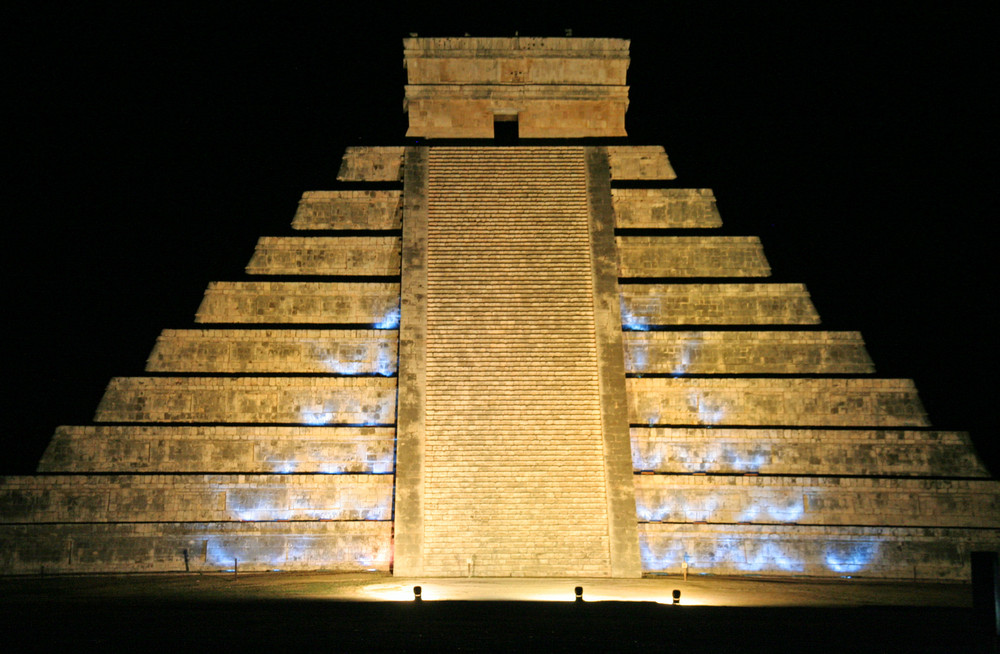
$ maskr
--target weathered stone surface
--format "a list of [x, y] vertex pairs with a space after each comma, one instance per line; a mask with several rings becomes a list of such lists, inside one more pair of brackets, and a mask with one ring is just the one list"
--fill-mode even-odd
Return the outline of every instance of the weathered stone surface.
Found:
[[986, 477], [990, 474], [976, 456], [969, 435], [963, 432], [878, 429], [874, 430], [750, 428], [665, 427], [660, 428], [631, 427], [634, 469], [678, 473], [707, 472], [812, 475], [865, 475]]
[[305, 192], [300, 201], [291, 226], [299, 230], [393, 230], [401, 228], [401, 191], [389, 190], [337, 190], [335, 191], [315, 191]]
[[612, 190], [613, 205], [618, 228], [640, 229], [661, 228], [712, 228], [721, 227], [722, 223], [712, 189], [632, 189], [618, 188]]
[[650, 523], [638, 525], [644, 571], [682, 573], [682, 562], [688, 562], [688, 572], [727, 575], [763, 574], [839, 577], [845, 576], [882, 578], [967, 581], [970, 577], [970, 553], [974, 551], [994, 551], [1000, 548], [1000, 532], [994, 529], [954, 529], [919, 527], [683, 524]]
[[624, 332], [626, 372], [636, 374], [859, 374], [875, 372], [859, 332], [793, 331], [665, 331], [661, 332]]
[[758, 237], [721, 237], [619, 236], [617, 239], [620, 277], [766, 277], [770, 275], [770, 270]]
[[39, 472], [172, 472], [265, 473], [387, 473], [393, 470], [394, 429], [390, 427], [305, 427], [263, 426], [91, 425], [58, 427], [38, 467]]
[[359, 146], [346, 149], [337, 177], [338, 181], [401, 181], [402, 175], [403, 147], [393, 146], [386, 147]]
[[641, 330], [657, 325], [819, 324], [819, 317], [804, 286], [800, 284], [716, 284], [693, 283], [689, 284], [621, 284], [623, 325], [626, 329]]
[[200, 571], [232, 570], [236, 559], [240, 571], [285, 570], [388, 571], [391, 560], [391, 522], [385, 521], [279, 521], [275, 522], [232, 522], [198, 523], [183, 522], [145, 523], [38, 524], [0, 525], [0, 571], [6, 574], [36, 574], [40, 571], [63, 573], [131, 572]]
[[367, 236], [362, 237], [263, 237], [259, 239], [253, 256], [246, 268], [246, 273], [263, 275], [398, 276], [400, 269], [400, 237], [386, 236]]
[[274, 282], [211, 282], [196, 315], [196, 321], [202, 323], [316, 323], [339, 324], [374, 324], [377, 328], [394, 329], [399, 325], [399, 285], [394, 283], [352, 282]]
[[404, 38], [404, 61], [408, 77], [404, 105], [409, 117], [407, 136], [434, 138], [493, 138], [494, 116], [517, 117], [520, 136], [528, 138], [563, 138], [625, 136], [624, 117], [628, 104], [628, 89], [625, 85], [625, 75], [628, 65], [628, 41], [613, 39], [527, 38]]
[[835, 477], [790, 477], [711, 475], [634, 475], [637, 514], [641, 522], [794, 523], [816, 525], [878, 525], [944, 527], [985, 527], [1000, 528], [1000, 482], [985, 480], [870, 479]]
[[167, 422], [286, 423], [308, 425], [339, 424], [368, 425], [389, 425], [395, 422], [395, 380], [378, 377], [323, 378], [240, 377], [236, 378], [170, 377], [118, 377], [111, 380], [95, 414], [95, 422]]
[[902, 379], [850, 379], [776, 378], [772, 379], [654, 378], [630, 378], [626, 380], [630, 404], [630, 420], [631, 424], [666, 425], [700, 425], [865, 426], [930, 426], [912, 380]]
[[403, 576], [419, 575], [423, 570], [424, 532], [424, 489], [426, 430], [427, 268], [428, 215], [427, 211], [428, 147], [409, 147], [406, 152], [404, 192], [405, 211], [407, 217], [403, 232], [403, 253], [400, 337], [400, 355], [397, 426], [395, 511], [394, 516], [394, 571]]
[[321, 373], [347, 375], [372, 374], [391, 376], [396, 372], [398, 336], [396, 330], [384, 330], [220, 329], [193, 329], [189, 330], [164, 330], [159, 336], [147, 363], [146, 370], [156, 372], [308, 373]]
[[185, 521], [196, 522], [300, 520], [391, 520], [392, 480], [390, 475], [353, 474], [275, 475], [172, 475], [55, 475], [0, 478], [0, 523], [135, 522]]
[[635, 504], [631, 465], [631, 448], [628, 423], [628, 401], [621, 381], [625, 374], [620, 311], [614, 230], [615, 221], [611, 204], [610, 174], [606, 150], [602, 148], [586, 148], [589, 215], [595, 322], [595, 333], [597, 348], [606, 492], [608, 500], [611, 570], [611, 577], [641, 577], [641, 563], [637, 546], [638, 538], [632, 508]]
[[609, 158], [611, 179], [616, 180], [670, 180], [675, 179], [676, 175], [662, 146], [608, 146], [607, 150]]

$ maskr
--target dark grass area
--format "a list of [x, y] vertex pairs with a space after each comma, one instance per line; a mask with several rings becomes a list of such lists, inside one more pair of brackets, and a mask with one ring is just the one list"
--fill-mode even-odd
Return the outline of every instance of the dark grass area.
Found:
[[310, 601], [182, 602], [80, 602], [54, 601], [4, 604], [2, 623], [6, 651], [122, 648], [161, 651], [261, 649], [323, 649], [329, 651], [522, 651], [650, 650], [680, 652], [965, 652], [988, 651], [973, 629], [971, 609], [948, 607], [782, 608], [679, 607], [637, 602], [566, 603], [538, 602], [431, 602], [415, 603]]

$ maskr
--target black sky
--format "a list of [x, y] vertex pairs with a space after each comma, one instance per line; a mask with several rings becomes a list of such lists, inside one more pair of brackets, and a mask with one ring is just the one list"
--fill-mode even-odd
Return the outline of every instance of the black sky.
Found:
[[935, 426], [971, 430], [984, 456], [995, 462], [996, 289], [994, 239], [988, 228], [996, 219], [997, 84], [991, 16], [959, 7], [898, 11], [878, 7], [787, 3], [726, 5], [680, 2], [635, 6], [616, 2], [603, 17], [507, 4], [504, 17], [425, 11], [415, 7], [388, 15], [378, 4], [346, 10], [340, 4], [260, 10], [239, 6], [102, 8], [99, 3], [68, 9], [7, 10], [6, 156], [4, 277], [7, 362], [1, 473], [31, 472], [56, 424], [87, 424], [111, 376], [140, 374], [156, 336], [164, 327], [189, 327], [205, 286], [211, 280], [240, 279], [258, 236], [288, 234], [297, 199], [304, 190], [331, 188], [344, 145], [404, 143], [402, 39], [403, 35], [558, 36], [571, 27], [576, 35], [632, 38], [631, 103], [626, 123], [632, 144], [664, 144], [684, 185], [714, 187], [728, 234], [760, 235], [777, 280], [805, 282], [827, 327], [861, 330], [881, 376], [914, 377]]

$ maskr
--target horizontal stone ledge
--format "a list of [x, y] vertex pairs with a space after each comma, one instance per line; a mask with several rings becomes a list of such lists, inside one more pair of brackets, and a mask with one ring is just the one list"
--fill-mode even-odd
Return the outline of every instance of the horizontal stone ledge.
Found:
[[318, 330], [193, 329], [189, 330], [164, 330], [159, 336], [147, 363], [147, 370], [154, 372], [313, 373], [394, 375], [396, 371], [398, 334], [395, 330]]
[[891, 579], [969, 581], [971, 575], [970, 552], [1000, 550], [1000, 529], [954, 529], [927, 527], [879, 527], [775, 525], [730, 525], [646, 523], [638, 525], [643, 570], [648, 573], [693, 574], [842, 577], [847, 576]]
[[623, 332], [626, 372], [636, 374], [765, 374], [769, 373], [800, 374], [861, 374], [875, 372], [860, 332], [802, 331], [686, 331]]
[[258, 275], [335, 275], [378, 276], [398, 275], [400, 271], [401, 238], [397, 236], [363, 237], [350, 238], [317, 236], [313, 237], [261, 237], [258, 241], [254, 254], [246, 268], [246, 273]]
[[95, 422], [287, 423], [309, 425], [334, 424], [371, 425], [387, 425], [395, 422], [396, 379], [380, 377], [254, 377], [220, 378], [193, 377], [119, 377], [111, 380], [95, 414]]
[[304, 193], [299, 203], [292, 225], [296, 230], [340, 230], [363, 229], [397, 230], [401, 228], [402, 204], [402, 190], [340, 190], [338, 191], [312, 191]]
[[237, 473], [387, 473], [393, 470], [395, 428], [389, 427], [190, 426], [149, 425], [58, 426], [39, 464], [38, 472], [184, 472], [205, 471]]
[[216, 571], [232, 569], [237, 562], [240, 571], [295, 570], [362, 571], [371, 569], [387, 572], [391, 561], [391, 522], [297, 522], [274, 522], [118, 523], [19, 525], [0, 525], [0, 574], [153, 572]]
[[768, 277], [771, 272], [759, 239], [755, 237], [700, 236], [616, 236], [618, 255], [618, 273], [620, 277]]
[[634, 479], [638, 519], [642, 521], [748, 523], [799, 523], [824, 525], [901, 525], [947, 527], [1000, 527], [1000, 482], [989, 480], [934, 480], [813, 477], [729, 476], [688, 476], [636, 475]]
[[241, 474], [237, 475], [49, 475], [0, 478], [0, 519], [3, 523], [134, 522], [194, 522], [304, 520], [391, 520], [393, 480], [390, 475], [351, 474], [343, 475], [263, 475]]
[[646, 378], [626, 378], [630, 424], [666, 425], [815, 426], [930, 426], [912, 380], [901, 379], [745, 378]]
[[989, 472], [976, 455], [967, 432], [882, 429], [812, 429], [688, 427], [631, 427], [633, 465], [635, 469], [679, 473], [703, 472], [729, 473], [859, 475], [989, 477]]
[[659, 325], [712, 325], [795, 324], [819, 324], [819, 316], [804, 285], [783, 283], [706, 283], [672, 284], [653, 283], [649, 284], [620, 284], [622, 321], [624, 329], [640, 331]]
[[380, 327], [396, 328], [399, 321], [399, 284], [378, 282], [213, 282], [209, 286], [196, 315], [196, 323], [298, 323], [373, 324]]

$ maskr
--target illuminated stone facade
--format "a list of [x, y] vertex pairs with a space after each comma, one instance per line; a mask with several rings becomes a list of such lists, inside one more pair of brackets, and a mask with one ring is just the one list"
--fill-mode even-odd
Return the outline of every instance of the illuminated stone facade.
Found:
[[966, 433], [933, 430], [911, 380], [878, 377], [859, 333], [824, 330], [805, 285], [775, 282], [757, 237], [712, 235], [722, 223], [712, 190], [680, 188], [663, 147], [623, 145], [628, 42], [614, 39], [412, 39], [404, 40], [410, 137], [488, 139], [512, 121], [522, 139], [600, 137], [612, 142], [418, 144], [347, 149], [337, 178], [351, 188], [305, 192], [291, 223], [296, 235], [261, 237], [241, 280], [211, 282], [191, 328], [165, 330], [153, 346], [145, 376], [112, 379], [91, 425], [58, 427], [35, 475], [0, 481], [0, 573], [227, 569], [390, 570], [405, 576], [635, 576], [650, 573], [752, 574], [967, 579], [971, 551], [1000, 548], [1000, 488], [977, 459]]

